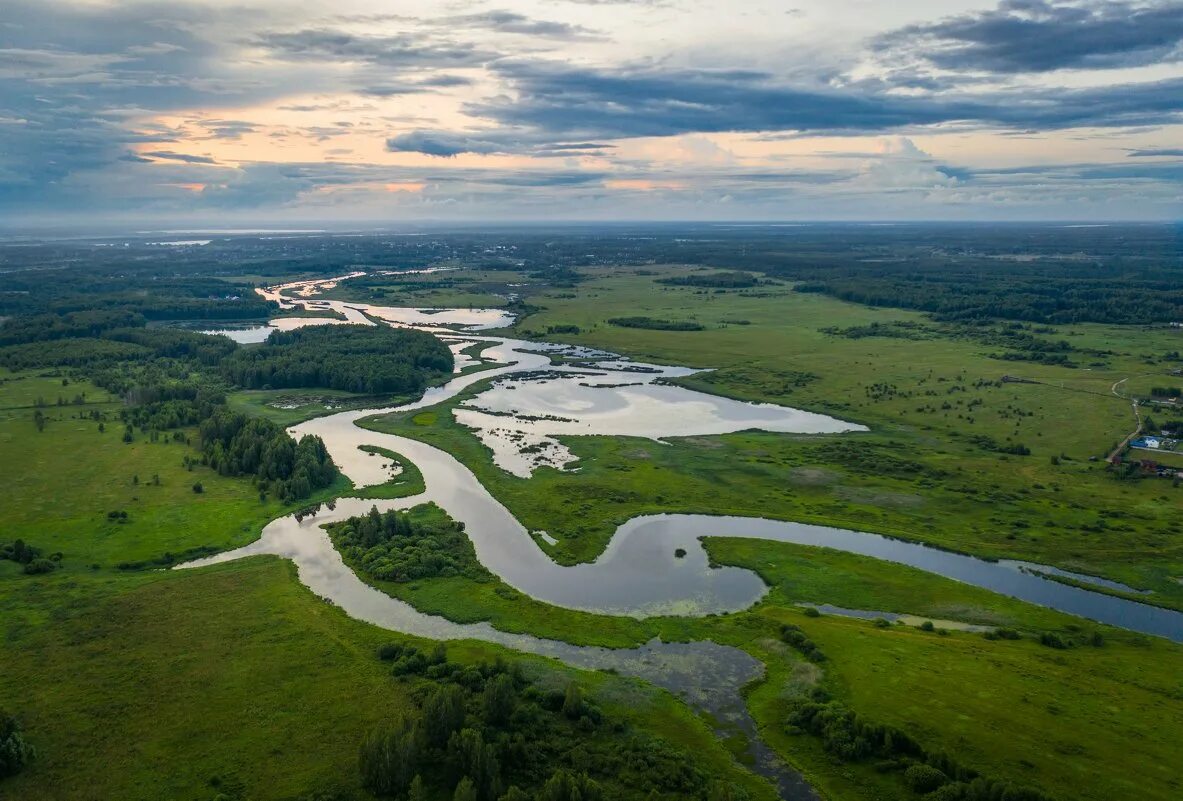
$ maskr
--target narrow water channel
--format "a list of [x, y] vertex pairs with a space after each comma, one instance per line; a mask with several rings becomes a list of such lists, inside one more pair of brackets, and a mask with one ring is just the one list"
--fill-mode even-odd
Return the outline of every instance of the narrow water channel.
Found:
[[[660, 437], [714, 434], [750, 429], [810, 433], [864, 430], [833, 418], [769, 404], [746, 404], [661, 383], [692, 369], [632, 363], [613, 354], [495, 337], [484, 332], [509, 320], [498, 310], [412, 310], [315, 299], [316, 284], [307, 282], [264, 292], [285, 304], [427, 329], [452, 342], [487, 341], [482, 357], [502, 366], [459, 376], [405, 406], [344, 412], [311, 420], [290, 429], [293, 436], [320, 435], [342, 472], [360, 488], [383, 482], [390, 476], [383, 462], [358, 449], [364, 444], [394, 451], [420, 468], [427, 488], [421, 495], [397, 500], [341, 499], [298, 521], [293, 515], [275, 520], [249, 546], [183, 565], [186, 569], [265, 553], [293, 560], [303, 583], [353, 617], [399, 632], [436, 639], [476, 639], [554, 658], [581, 668], [609, 668], [668, 689], [747, 734], [755, 769], [775, 783], [785, 799], [815, 799], [814, 791], [763, 744], [741, 698], [741, 687], [762, 675], [762, 664], [743, 651], [709, 642], [683, 644], [652, 642], [638, 648], [619, 650], [581, 646], [499, 631], [487, 623], [459, 624], [424, 613], [365, 584], [344, 564], [321, 526], [378, 508], [381, 512], [434, 502], [464, 526], [482, 564], [508, 584], [538, 600], [558, 606], [614, 616], [696, 615], [745, 609], [768, 590], [756, 574], [740, 568], [710, 566], [700, 538], [711, 536], [747, 537], [832, 548], [910, 566], [1019, 599], [1135, 631], [1183, 642], [1183, 614], [1051, 580], [1042, 574], [1066, 575], [1084, 582], [1091, 578], [1028, 563], [988, 561], [870, 533], [767, 519], [680, 514], [639, 517], [622, 524], [596, 562], [572, 566], [556, 565], [514, 517], [456, 458], [423, 442], [360, 428], [363, 417], [436, 405], [479, 381], [494, 378], [493, 385], [459, 407], [457, 417], [489, 445], [500, 468], [525, 476], [542, 463], [561, 468], [570, 460], [555, 435], [586, 434], [647, 436], [660, 448]], [[305, 324], [317, 324], [317, 318], [287, 318]]]

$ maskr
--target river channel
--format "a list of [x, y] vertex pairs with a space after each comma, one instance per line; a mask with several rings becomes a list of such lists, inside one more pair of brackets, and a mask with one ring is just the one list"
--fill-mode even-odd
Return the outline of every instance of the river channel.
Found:
[[[303, 583], [351, 616], [391, 630], [434, 639], [478, 639], [585, 668], [609, 668], [671, 690], [723, 722], [746, 732], [755, 770], [774, 782], [785, 799], [813, 799], [814, 791], [761, 742], [740, 694], [742, 686], [762, 676], [763, 666], [744, 651], [710, 642], [652, 643], [633, 649], [586, 647], [499, 631], [487, 623], [459, 624], [424, 613], [363, 583], [343, 562], [322, 527], [369, 510], [403, 509], [432, 501], [465, 527], [481, 563], [503, 581], [540, 602], [614, 616], [697, 615], [743, 610], [758, 601], [768, 589], [755, 573], [735, 567], [711, 567], [700, 539], [712, 536], [748, 537], [836, 549], [906, 565], [1054, 609], [1144, 633], [1183, 642], [1183, 614], [1046, 578], [1052, 574], [1091, 584], [1097, 579], [1028, 563], [993, 562], [875, 534], [768, 519], [679, 514], [639, 517], [622, 524], [596, 562], [572, 566], [556, 565], [534, 538], [464, 465], [444, 451], [416, 440], [361, 428], [357, 423], [368, 416], [433, 406], [484, 380], [490, 383], [456, 408], [456, 418], [488, 445], [499, 468], [524, 477], [542, 465], [564, 469], [574, 460], [557, 437], [590, 434], [650, 437], [659, 448], [663, 437], [718, 434], [752, 429], [803, 434], [857, 432], [865, 428], [822, 415], [769, 404], [750, 404], [700, 393], [665, 382], [695, 371], [691, 368], [639, 364], [615, 355], [581, 348], [509, 339], [490, 333], [512, 320], [501, 310], [417, 310], [317, 299], [318, 282], [304, 282], [260, 291], [285, 307], [326, 312], [326, 317], [285, 317], [264, 328], [226, 333], [243, 342], [260, 341], [271, 329], [344, 321], [417, 327], [440, 335], [460, 357], [457, 370], [482, 362], [487, 369], [462, 373], [410, 404], [386, 409], [353, 410], [313, 419], [289, 429], [293, 436], [320, 435], [339, 468], [359, 488], [383, 483], [392, 477], [388, 461], [359, 450], [361, 446], [376, 446], [396, 452], [423, 472], [425, 492], [395, 501], [341, 498], [308, 516], [277, 518], [250, 545], [181, 566], [192, 568], [265, 553], [293, 560]], [[459, 352], [477, 341], [485, 346], [477, 359]], [[1128, 589], [1105, 581], [1109, 589]]]

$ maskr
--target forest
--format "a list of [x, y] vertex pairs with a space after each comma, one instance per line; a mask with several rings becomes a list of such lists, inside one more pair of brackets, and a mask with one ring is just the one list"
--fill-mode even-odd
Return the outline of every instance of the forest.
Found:
[[460, 801], [605, 801], [609, 799], [673, 797], [709, 801], [743, 801], [747, 796], [742, 788], [712, 780], [695, 766], [691, 756], [655, 736], [632, 728], [625, 720], [609, 718], [577, 682], [562, 688], [546, 688], [531, 681], [517, 663], [493, 662], [468, 667], [449, 661], [442, 644], [429, 653], [410, 645], [392, 644], [378, 648], [378, 657], [391, 663], [392, 674], [401, 679], [421, 676], [430, 680], [414, 713], [392, 720], [369, 733], [358, 748], [362, 784], [377, 797], [415, 799], [447, 797]]
[[683, 331], [698, 331], [704, 328], [701, 324], [692, 321], [672, 320], [662, 319], [645, 316], [632, 316], [628, 317], [615, 317], [608, 320], [609, 324], [621, 327], [654, 330]]
[[329, 526], [330, 535], [344, 557], [374, 578], [402, 582], [423, 578], [456, 576], [461, 575], [476, 579], [486, 579], [492, 577], [476, 558], [475, 552], [461, 524], [449, 520], [427, 521], [405, 512], [389, 511], [381, 514], [373, 507], [367, 515], [354, 517]]
[[426, 332], [377, 326], [351, 325], [310, 326], [286, 332], [274, 331], [260, 348], [240, 349], [221, 362], [222, 374], [232, 383], [245, 388], [324, 388], [371, 394], [419, 392], [431, 381], [451, 373], [454, 361], [450, 350], [437, 338]]
[[304, 498], [316, 490], [329, 486], [337, 478], [338, 472], [322, 440], [316, 436], [304, 436], [297, 442], [276, 424], [263, 419], [253, 418], [220, 407], [200, 423], [199, 432], [203, 456], [207, 463], [220, 474], [234, 476], [247, 475], [256, 478], [261, 496], [272, 490], [284, 502]]
[[[130, 443], [142, 435], [153, 441], [167, 432], [186, 442], [190, 438], [183, 430], [196, 428], [201, 456], [197, 460], [223, 475], [252, 477], [262, 498], [272, 495], [284, 502], [296, 501], [332, 484], [339, 474], [319, 437], [305, 437], [298, 444], [278, 424], [229, 411], [224, 394], [234, 386], [323, 387], [371, 393], [421, 391], [429, 382], [451, 373], [452, 352], [431, 334], [373, 326], [328, 326], [274, 334], [262, 347], [242, 347], [227, 338], [173, 328], [148, 326], [145, 316], [131, 309], [101, 309], [17, 315], [0, 324], [0, 366], [15, 370], [34, 368], [69, 368], [72, 377], [88, 379], [124, 401], [117, 418], [124, 425], [123, 442]], [[47, 418], [38, 407], [32, 417], [39, 431], [44, 429]], [[95, 419], [100, 428], [112, 421]]]
[[1172, 224], [1073, 228], [1050, 224], [901, 224], [897, 225], [817, 224], [783, 227], [662, 224], [585, 227], [554, 225], [530, 231], [454, 233], [444, 237], [373, 235], [318, 239], [315, 248], [250, 236], [214, 240], [201, 247], [169, 249], [129, 241], [123, 249], [99, 248], [84, 243], [56, 242], [0, 246], [0, 270], [9, 270], [0, 299], [0, 315], [41, 311], [65, 312], [101, 308], [129, 309], [149, 319], [257, 319], [267, 315], [269, 305], [253, 295], [253, 284], [241, 278], [245, 270], [257, 277], [348, 273], [359, 263], [378, 269], [406, 270], [459, 262], [480, 269], [521, 271], [564, 287], [578, 282], [585, 269], [614, 265], [687, 264], [718, 268], [727, 272], [694, 276], [694, 280], [730, 282], [751, 271], [802, 284], [804, 289], [865, 304], [923, 310], [951, 319], [997, 318], [1047, 323], [1090, 322], [1125, 324], [1163, 323], [1183, 320], [1183, 267], [1178, 226]]

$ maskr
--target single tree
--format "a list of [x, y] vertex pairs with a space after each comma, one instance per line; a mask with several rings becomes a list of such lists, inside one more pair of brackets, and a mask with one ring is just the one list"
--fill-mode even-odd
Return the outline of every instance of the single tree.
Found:
[[579, 718], [583, 711], [584, 705], [582, 692], [578, 684], [571, 682], [566, 689], [562, 710], [563, 714], [570, 719], [575, 719]]
[[477, 792], [474, 783], [467, 777], [463, 777], [457, 785], [453, 797], [453, 801], [478, 801]]

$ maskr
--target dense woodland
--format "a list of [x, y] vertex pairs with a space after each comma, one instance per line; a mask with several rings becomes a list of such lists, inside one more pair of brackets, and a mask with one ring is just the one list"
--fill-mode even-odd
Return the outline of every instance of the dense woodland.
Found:
[[[1049, 224], [904, 224], [892, 226], [821, 224], [787, 227], [649, 224], [643, 226], [552, 227], [531, 230], [425, 236], [372, 235], [281, 240], [247, 236], [217, 238], [200, 247], [164, 247], [131, 241], [118, 248], [71, 242], [0, 244], [0, 272], [5, 272], [5, 285], [0, 291], [0, 315], [116, 308], [131, 310], [149, 319], [251, 319], [268, 313], [243, 275], [261, 279], [305, 273], [310, 276], [352, 272], [360, 263], [376, 269], [413, 269], [448, 263], [488, 269], [525, 270], [557, 286], [568, 286], [599, 265], [698, 264], [801, 282], [805, 289], [863, 303], [919, 309], [951, 319], [996, 318], [1048, 323], [1087, 321], [1127, 324], [1183, 321], [1183, 247], [1178, 224], [1078, 228]], [[385, 283], [377, 276], [370, 279], [376, 289]]]
[[392, 673], [403, 681], [425, 679], [416, 713], [395, 719], [369, 734], [360, 745], [359, 766], [363, 785], [379, 798], [452, 798], [461, 801], [599, 801], [669, 797], [710, 801], [743, 801], [747, 796], [741, 787], [714, 782], [695, 765], [691, 756], [619, 719], [610, 719], [577, 683], [550, 689], [530, 681], [516, 664], [494, 663], [468, 667], [448, 661], [442, 645], [429, 653], [410, 645], [394, 644], [380, 648], [379, 657], [392, 663]]
[[370, 394], [420, 392], [431, 381], [452, 373], [453, 357], [447, 346], [433, 335], [419, 331], [390, 328], [386, 326], [331, 325], [309, 327], [286, 332], [274, 331], [261, 347], [239, 349], [221, 362], [222, 373], [230, 383], [247, 388], [285, 388], [318, 387]]
[[[224, 394], [233, 387], [324, 387], [372, 393], [421, 391], [429, 381], [452, 372], [452, 352], [436, 338], [423, 332], [393, 330], [383, 326], [329, 326], [275, 335], [263, 346], [240, 347], [229, 338], [152, 325], [138, 307], [19, 314], [0, 324], [0, 366], [12, 369], [68, 369], [68, 376], [87, 379], [124, 400], [118, 416], [124, 443], [146, 435], [152, 442], [168, 434], [174, 440], [190, 441], [189, 431], [196, 429], [201, 456], [190, 464], [204, 464], [224, 475], [251, 476], [263, 498], [270, 494], [289, 502], [304, 498], [336, 481], [338, 472], [319, 437], [304, 437], [298, 444], [277, 424], [230, 412]], [[48, 418], [38, 407], [31, 417], [40, 432], [46, 427]], [[114, 420], [94, 419], [101, 429]]]
[[200, 423], [199, 428], [203, 457], [210, 466], [222, 475], [255, 477], [262, 494], [272, 490], [281, 500], [290, 501], [305, 498], [315, 490], [329, 486], [339, 474], [322, 440], [316, 436], [304, 436], [297, 442], [275, 423], [262, 419], [254, 418], [220, 407]]
[[694, 321], [660, 319], [644, 316], [623, 317], [611, 318], [607, 321], [612, 325], [620, 327], [656, 330], [679, 331], [700, 331], [705, 327]]
[[424, 578], [461, 575], [477, 579], [488, 579], [491, 575], [479, 562], [462, 525], [450, 520], [423, 520], [405, 512], [389, 511], [380, 514], [375, 507], [367, 515], [354, 517], [328, 527], [332, 539], [345, 558], [373, 578], [403, 582]]

